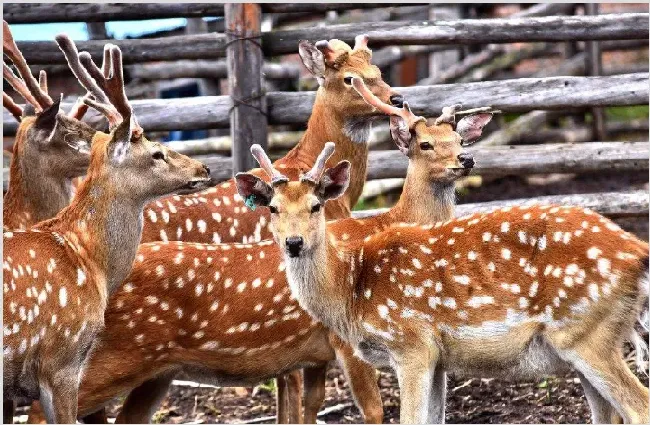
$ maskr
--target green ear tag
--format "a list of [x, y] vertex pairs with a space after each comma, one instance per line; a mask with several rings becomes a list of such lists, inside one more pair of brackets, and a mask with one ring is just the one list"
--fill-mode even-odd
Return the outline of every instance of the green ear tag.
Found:
[[250, 209], [254, 211], [256, 208], [256, 204], [254, 203], [255, 199], [255, 195], [253, 194], [251, 194], [245, 198], [245, 203]]

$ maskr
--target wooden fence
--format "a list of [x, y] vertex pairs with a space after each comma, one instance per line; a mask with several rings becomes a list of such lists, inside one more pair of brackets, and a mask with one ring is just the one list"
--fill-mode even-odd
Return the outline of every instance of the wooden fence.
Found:
[[[231, 34], [211, 33], [148, 39], [110, 40], [122, 48], [125, 64], [131, 64], [135, 78], [223, 78], [231, 74], [229, 88], [239, 99], [255, 97], [259, 111], [265, 111], [269, 125], [304, 126], [310, 115], [315, 96], [314, 92], [263, 92], [260, 84], [262, 72], [295, 78], [297, 70], [262, 62], [265, 58], [297, 52], [298, 41], [337, 38], [351, 43], [360, 32], [369, 34], [376, 60], [387, 66], [409, 55], [425, 54], [466, 45], [489, 45], [483, 50], [468, 56], [442, 76], [425, 79], [425, 85], [398, 89], [408, 100], [415, 113], [430, 117], [440, 113], [442, 106], [459, 103], [468, 108], [489, 105], [506, 112], [525, 113], [515, 133], [537, 128], [548, 119], [552, 111], [566, 113], [610, 106], [648, 105], [648, 72], [637, 72], [604, 76], [596, 60], [605, 50], [634, 49], [648, 45], [648, 13], [599, 14], [571, 15], [575, 5], [536, 5], [510, 18], [363, 22], [261, 32], [259, 20], [247, 21], [251, 13], [272, 14], [316, 14], [331, 10], [369, 9], [387, 7], [383, 4], [249, 4], [238, 18], [219, 4], [112, 4], [5, 4], [3, 16], [10, 23], [71, 22], [103, 22], [109, 20], [225, 16], [225, 27], [259, 38], [262, 50], [235, 63], [232, 59], [234, 50], [255, 51], [250, 45], [231, 43]], [[648, 142], [602, 142], [608, 128], [603, 118], [598, 118], [598, 128], [587, 129], [587, 137], [602, 141], [592, 143], [507, 146], [476, 146], [471, 149], [477, 161], [475, 174], [486, 175], [549, 173], [577, 173], [612, 169], [624, 171], [648, 170]], [[234, 158], [212, 155], [199, 155], [211, 168], [215, 177], [225, 179], [253, 162], [246, 150], [253, 143], [266, 144], [266, 130], [256, 134], [236, 131], [246, 120], [258, 122], [251, 108], [238, 108], [234, 118], [232, 96], [204, 96], [195, 98], [135, 100], [133, 104], [140, 123], [149, 131], [231, 128]], [[459, 213], [483, 210], [505, 205], [544, 201], [583, 205], [613, 216], [648, 215], [648, 193], [634, 192], [562, 196], [459, 206]], [[526, 58], [562, 54], [568, 59], [559, 68], [560, 76], [549, 76], [548, 69], [530, 78], [445, 84], [430, 84], [467, 79], [470, 74], [488, 76]], [[372, 151], [369, 158], [368, 179], [404, 177], [407, 160], [396, 151]], [[29, 64], [63, 65], [65, 59], [53, 41], [18, 42]], [[497, 61], [507, 55], [502, 45], [516, 43], [544, 42], [530, 52], [510, 57], [505, 65]], [[100, 61], [105, 40], [78, 42], [80, 50], [87, 50]], [[3, 117], [5, 137], [15, 134], [17, 126], [12, 116], [5, 111]], [[561, 46], [574, 46], [577, 41], [589, 41], [587, 52], [575, 51], [567, 56]], [[515, 139], [509, 126], [499, 136], [503, 142], [489, 142], [498, 145]], [[100, 117], [90, 112], [86, 120], [99, 126]], [[227, 62], [215, 60], [231, 55]], [[254, 82], [246, 87], [241, 81]]]

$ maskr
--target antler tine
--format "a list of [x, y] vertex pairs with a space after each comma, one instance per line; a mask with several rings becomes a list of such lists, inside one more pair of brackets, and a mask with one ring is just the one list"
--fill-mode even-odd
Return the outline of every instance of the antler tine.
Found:
[[462, 104], [453, 104], [455, 105], [444, 107], [442, 109], [442, 114], [435, 120], [434, 125], [439, 125], [443, 123], [447, 123], [452, 125], [455, 124], [455, 116], [462, 107]]
[[39, 73], [39, 77], [38, 81], [40, 89], [46, 93], [48, 92], [47, 75], [45, 70], [40, 70]]
[[21, 52], [19, 51], [11, 33], [8, 23], [3, 20], [3, 52], [6, 54], [16, 67], [22, 79], [29, 91], [42, 110], [50, 106], [54, 103], [48, 94], [42, 90], [35, 78], [32, 75], [29, 67]]
[[250, 149], [251, 153], [256, 160], [259, 164], [262, 169], [271, 177], [271, 183], [274, 185], [278, 183], [282, 183], [290, 181], [289, 179], [274, 168], [269, 158], [263, 149], [259, 144], [253, 144]]
[[65, 34], [60, 34], [55, 37], [57, 43], [67, 60], [69, 67], [81, 85], [94, 96], [97, 101], [104, 103], [109, 103], [108, 98], [97, 83], [91, 76], [86, 68], [82, 64], [81, 57], [86, 52], [79, 53], [74, 42]]
[[362, 35], [357, 35], [355, 38], [355, 42], [354, 49], [352, 50], [363, 49], [368, 49], [367, 45], [369, 40], [369, 36], [366, 34], [360, 34]]
[[331, 157], [333, 153], [336, 145], [332, 142], [327, 142], [324, 147], [322, 151], [317, 158], [311, 170], [307, 173], [301, 176], [301, 181], [308, 181], [315, 184], [318, 184], [324, 171], [327, 160]]
[[384, 114], [398, 116], [402, 118], [408, 126], [411, 129], [417, 122], [426, 120], [422, 117], [414, 115], [407, 103], [404, 104], [404, 108], [398, 108], [383, 102], [374, 95], [367, 87], [361, 78], [357, 77], [352, 77], [352, 85], [368, 104], [374, 107]]
[[[68, 116], [75, 119], [81, 120], [87, 111], [88, 110], [88, 106], [85, 101], [93, 95], [90, 91], [83, 97], [78, 98], [74, 105], [70, 111]], [[112, 64], [110, 53], [109, 44], [104, 47], [103, 61], [102, 64], [102, 72], [103, 78], [107, 78], [111, 76], [110, 75]], [[104, 112], [98, 110], [103, 113], [108, 111], [106, 108]], [[91, 64], [94, 66], [94, 63]], [[83, 55], [84, 57], [87, 55]]]
[[9, 66], [3, 61], [3, 76], [6, 81], [29, 103], [39, 112], [43, 109], [39, 103], [34, 97], [26, 85], [23, 80], [16, 76]]
[[23, 109], [15, 103], [11, 97], [6, 93], [3, 92], [3, 105], [16, 119], [19, 123], [22, 119]]

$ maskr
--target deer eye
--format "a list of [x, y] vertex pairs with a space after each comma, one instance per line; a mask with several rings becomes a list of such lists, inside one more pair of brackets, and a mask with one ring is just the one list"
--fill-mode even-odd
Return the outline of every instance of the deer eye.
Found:
[[157, 151], [153, 153], [152, 156], [154, 160], [163, 160], [165, 159], [164, 155], [162, 151]]
[[432, 150], [433, 148], [433, 147], [430, 143], [426, 142], [424, 142], [420, 144], [421, 151], [422, 150]]
[[321, 204], [314, 204], [311, 209], [311, 213], [315, 213], [319, 212], [321, 208]]
[[348, 77], [350, 76], [344, 78], [344, 83], [347, 85], [351, 86], [352, 84], [352, 77]]
[[275, 214], [279, 213], [278, 212], [278, 211], [277, 207], [270, 205], [269, 206], [270, 213]]

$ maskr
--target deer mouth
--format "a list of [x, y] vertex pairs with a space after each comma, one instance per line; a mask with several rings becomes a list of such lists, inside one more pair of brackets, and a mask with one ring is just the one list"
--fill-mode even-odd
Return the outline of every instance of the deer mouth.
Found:
[[211, 178], [196, 178], [191, 180], [179, 188], [177, 192], [179, 194], [189, 194], [204, 190], [211, 187], [215, 186], [218, 182], [218, 180]]

